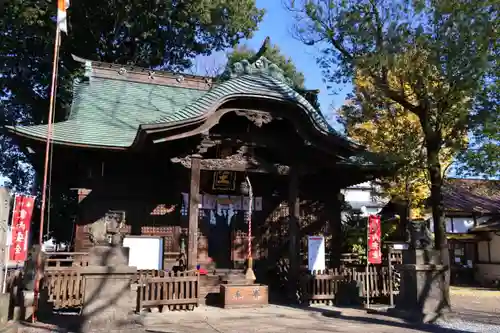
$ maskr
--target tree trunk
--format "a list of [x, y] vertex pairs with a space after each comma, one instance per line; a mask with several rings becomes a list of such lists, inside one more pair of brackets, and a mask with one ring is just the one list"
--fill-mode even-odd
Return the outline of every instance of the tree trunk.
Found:
[[439, 151], [430, 150], [428, 146], [428, 161], [427, 165], [431, 183], [431, 196], [430, 200], [432, 211], [432, 215], [434, 223], [434, 238], [435, 236], [434, 245], [435, 249], [441, 249], [446, 246], [446, 236], [442, 190], [442, 183], [441, 166], [439, 160]]
[[442, 174], [441, 165], [439, 159], [439, 155], [441, 148], [441, 141], [440, 134], [427, 124], [423, 123], [424, 127], [427, 153], [427, 168], [429, 173], [431, 184], [431, 198], [430, 198], [434, 228], [434, 248], [440, 252], [441, 264], [447, 268], [446, 274], [440, 274], [439, 285], [441, 292], [441, 300], [445, 307], [449, 308], [450, 304], [449, 291], [449, 253], [447, 244], [445, 224], [444, 208], [442, 192]]

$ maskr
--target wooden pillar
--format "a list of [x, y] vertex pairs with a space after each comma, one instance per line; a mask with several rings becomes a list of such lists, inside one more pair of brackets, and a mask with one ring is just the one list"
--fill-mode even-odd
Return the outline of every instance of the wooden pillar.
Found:
[[330, 267], [336, 267], [340, 266], [341, 258], [342, 245], [345, 240], [343, 239], [341, 219], [342, 218], [341, 213], [342, 203], [344, 200], [344, 196], [341, 194], [340, 189], [331, 193], [331, 198], [327, 198], [327, 202], [330, 201], [330, 206], [328, 211], [329, 215], [328, 217], [330, 225], [330, 232], [332, 236], [330, 247]]
[[88, 250], [92, 245], [88, 236], [88, 226], [85, 225], [85, 213], [83, 210], [82, 203], [85, 199], [92, 191], [92, 189], [80, 188], [76, 188], [77, 193], [78, 207], [78, 212], [75, 223], [73, 239], [73, 248], [75, 252], [84, 252]]
[[292, 168], [290, 173], [289, 186], [289, 260], [290, 264], [289, 273], [291, 297], [295, 297], [296, 285], [298, 277], [299, 271], [299, 224], [300, 210], [299, 187], [299, 176], [297, 168]]
[[189, 211], [188, 215], [189, 219], [188, 228], [188, 248], [187, 263], [188, 269], [195, 269], [197, 264], [197, 252], [198, 246], [197, 242], [198, 236], [198, 223], [199, 215], [200, 193], [199, 195], [200, 187], [200, 172], [201, 156], [194, 155], [191, 159], [190, 187], [189, 194]]

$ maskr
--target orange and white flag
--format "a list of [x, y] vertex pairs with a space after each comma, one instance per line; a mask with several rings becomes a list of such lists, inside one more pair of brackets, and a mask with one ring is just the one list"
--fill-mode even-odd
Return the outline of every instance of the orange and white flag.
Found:
[[58, 0], [57, 19], [57, 28], [61, 31], [67, 34], [67, 8], [68, 10], [70, 4], [70, 0]]

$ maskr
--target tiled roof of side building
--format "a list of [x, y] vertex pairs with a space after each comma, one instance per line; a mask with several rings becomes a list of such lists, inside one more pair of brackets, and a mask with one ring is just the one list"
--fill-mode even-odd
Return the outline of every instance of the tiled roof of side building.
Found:
[[443, 199], [446, 210], [450, 211], [471, 213], [474, 212], [486, 214], [500, 214], [500, 180], [469, 179], [449, 178], [445, 180], [443, 187]]

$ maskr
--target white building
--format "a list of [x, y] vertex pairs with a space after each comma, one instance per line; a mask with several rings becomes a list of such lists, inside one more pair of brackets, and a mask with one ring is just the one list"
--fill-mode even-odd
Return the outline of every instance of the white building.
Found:
[[366, 182], [359, 184], [355, 185], [342, 190], [342, 194], [344, 195], [346, 203], [352, 208], [352, 212], [361, 214], [360, 216], [366, 217], [372, 214], [376, 214], [380, 212], [382, 208], [386, 205], [389, 200], [383, 199], [375, 195], [376, 191], [371, 182]]

